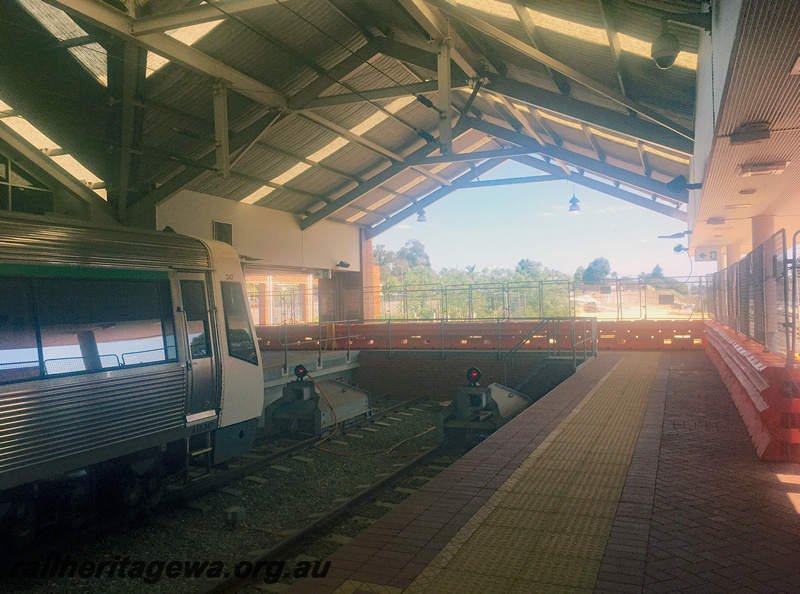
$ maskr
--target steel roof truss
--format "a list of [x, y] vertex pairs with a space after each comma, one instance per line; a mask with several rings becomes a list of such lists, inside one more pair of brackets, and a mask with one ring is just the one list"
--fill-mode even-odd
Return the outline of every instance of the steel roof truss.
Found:
[[153, 33], [157, 33], [188, 26], [209, 22], [247, 11], [278, 4], [277, 0], [221, 0], [192, 7], [167, 12], [150, 16], [140, 17], [134, 20], [132, 24], [132, 33], [136, 36]]
[[[405, 85], [360, 91], [357, 93], [348, 93], [319, 97], [308, 102], [303, 109], [310, 109], [343, 105], [361, 102], [387, 99], [432, 92], [438, 90], [438, 81], [425, 81]], [[466, 82], [453, 84], [453, 87], [466, 86]], [[292, 101], [290, 98], [290, 106]]]
[[481, 120], [470, 118], [469, 124], [472, 128], [523, 147], [530, 148], [530, 153], [538, 153], [549, 158], [561, 160], [577, 168], [592, 172], [606, 178], [619, 181], [647, 193], [656, 193], [669, 199], [686, 203], [688, 199], [687, 191], [676, 194], [669, 191], [666, 184], [590, 158], [561, 148], [549, 145], [541, 146], [532, 139], [524, 135]]
[[299, 114], [306, 119], [329, 130], [350, 141], [358, 144], [384, 157], [396, 162], [403, 162], [403, 158], [395, 153], [381, 146], [358, 135], [345, 128], [327, 120], [310, 111], [306, 111]]
[[[687, 218], [686, 212], [674, 207], [661, 204], [650, 199], [602, 182], [583, 175], [574, 175], [569, 178], [574, 183], [604, 193], [608, 195], [654, 211], [685, 222]], [[545, 161], [528, 156], [514, 157], [517, 162], [558, 177], [563, 177], [557, 166], [550, 164]]]
[[466, 188], [472, 180], [498, 166], [506, 160], [502, 158], [489, 160], [469, 170], [454, 180], [452, 186], [440, 188], [436, 190], [386, 219], [384, 222], [370, 228], [367, 234], [367, 238], [371, 239], [390, 228], [456, 190]]
[[460, 21], [493, 38], [497, 41], [535, 60], [560, 72], [569, 78], [658, 124], [688, 139], [693, 141], [693, 133], [689, 130], [656, 112], [629, 99], [617, 92], [544, 53], [465, 11], [455, 7], [441, 0], [428, 0], [433, 4]]
[[108, 203], [101, 198], [87, 186], [83, 184], [59, 166], [50, 158], [19, 135], [6, 125], [0, 122], [0, 149], [4, 143], [10, 150], [9, 157], [15, 160], [23, 160], [31, 163], [48, 177], [61, 185], [88, 204], [93, 213], [99, 213], [110, 218], [111, 214], [111, 209]]
[[442, 15], [439, 11], [424, 0], [397, 0], [411, 16], [434, 40], [451, 39], [452, 45], [451, 55], [453, 60], [469, 77], [473, 77], [484, 70], [484, 66], [470, 48], [450, 26], [449, 22]]
[[579, 121], [596, 126], [658, 146], [690, 156], [693, 154], [693, 142], [665, 128], [647, 120], [597, 106], [530, 85], [497, 75], [491, 75], [489, 89], [513, 99]]
[[226, 179], [230, 176], [231, 171], [230, 162], [229, 137], [227, 98], [227, 87], [219, 81], [214, 84], [213, 91], [213, 99], [215, 123], [215, 138], [216, 168], [219, 175]]
[[134, 41], [146, 49], [191, 70], [215, 79], [220, 79], [228, 83], [233, 90], [261, 104], [282, 107], [287, 107], [287, 101], [280, 93], [214, 58], [163, 33], [150, 33], [137, 36], [133, 35], [133, 23], [135, 19], [99, 0], [45, 0], [50, 4], [77, 16], [127, 41]]
[[[531, 42], [532, 47], [541, 51], [546, 51], [543, 41], [529, 12], [515, 0], [512, 0], [510, 3], [516, 13], [518, 18], [522, 24]], [[570, 91], [569, 83], [565, 76], [559, 72], [554, 70], [548, 66], [545, 66], [553, 81], [562, 94], [568, 95]]]
[[439, 133], [439, 141], [442, 153], [448, 153], [452, 152], [452, 142], [453, 138], [452, 119], [451, 78], [451, 70], [450, 66], [451, 58], [450, 40], [444, 38], [438, 42], [437, 64], [438, 68], [438, 92], [437, 99], [439, 114], [439, 121], [438, 125]]
[[327, 205], [314, 212], [300, 222], [300, 227], [304, 230], [335, 213], [385, 182], [406, 169], [409, 163], [415, 163], [422, 160], [439, 146], [437, 142], [429, 142], [408, 155], [405, 162], [394, 162], [387, 168], [377, 173], [358, 187], [351, 190], [340, 196]]

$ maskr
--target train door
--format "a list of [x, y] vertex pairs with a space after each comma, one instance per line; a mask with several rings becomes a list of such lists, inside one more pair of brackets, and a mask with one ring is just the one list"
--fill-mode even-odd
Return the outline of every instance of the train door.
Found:
[[187, 415], [216, 410], [217, 402], [214, 380], [214, 357], [205, 276], [201, 274], [178, 274], [181, 298], [181, 310], [187, 335], [188, 358], [187, 356], [189, 389], [188, 396]]

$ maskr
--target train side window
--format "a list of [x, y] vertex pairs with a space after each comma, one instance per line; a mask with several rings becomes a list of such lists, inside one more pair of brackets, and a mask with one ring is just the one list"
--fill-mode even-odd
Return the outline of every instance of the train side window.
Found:
[[205, 283], [204, 281], [184, 280], [180, 282], [183, 305], [186, 316], [191, 355], [192, 359], [206, 358], [211, 356], [211, 349], [209, 341], [208, 312]]
[[[45, 371], [47, 375], [100, 371], [125, 366], [157, 363], [175, 359], [174, 348], [170, 353], [169, 336], [164, 333], [172, 326], [171, 310], [164, 305], [164, 292], [168, 290], [166, 281], [150, 281], [106, 279], [40, 279], [37, 283], [40, 328]], [[169, 318], [164, 319], [166, 308]]]
[[3, 279], [0, 283], [0, 383], [4, 383], [38, 378], [40, 374], [40, 365], [35, 326], [33, 321], [30, 282], [25, 280]]
[[230, 356], [255, 364], [258, 362], [256, 351], [241, 285], [235, 282], [223, 281], [221, 285], [222, 301], [226, 327], [228, 347]]

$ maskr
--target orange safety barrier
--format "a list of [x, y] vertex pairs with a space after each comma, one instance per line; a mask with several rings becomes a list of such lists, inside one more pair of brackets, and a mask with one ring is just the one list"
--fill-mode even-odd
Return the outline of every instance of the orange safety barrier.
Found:
[[707, 354], [717, 368], [746, 426], [759, 457], [764, 460], [800, 462], [800, 396], [798, 388], [800, 381], [800, 370], [786, 368], [784, 359], [774, 353], [765, 352], [763, 345], [747, 339], [724, 325], [709, 321], [707, 325], [708, 348]]
[[598, 320], [599, 349], [669, 350], [674, 349], [704, 349], [706, 344], [705, 337], [705, 324], [703, 320], [654, 320], [612, 321]]
[[[322, 325], [258, 326], [257, 333], [261, 350], [282, 350], [287, 340], [292, 350], [318, 349], [318, 341], [322, 338], [324, 348], [346, 349], [349, 331], [351, 349], [490, 350], [507, 351], [516, 347], [540, 322], [535, 321], [465, 321], [441, 322], [437, 321], [361, 323], [327, 323]], [[629, 349], [652, 350], [675, 349], [705, 349], [705, 327], [702, 320], [646, 321], [597, 321], [600, 349]], [[549, 320], [547, 327], [540, 328], [521, 348], [525, 350], [548, 350], [548, 344], [551, 350], [567, 351], [572, 349], [571, 320]], [[584, 349], [581, 340], [590, 337], [592, 320], [578, 318], [575, 327], [575, 341], [579, 350]]]

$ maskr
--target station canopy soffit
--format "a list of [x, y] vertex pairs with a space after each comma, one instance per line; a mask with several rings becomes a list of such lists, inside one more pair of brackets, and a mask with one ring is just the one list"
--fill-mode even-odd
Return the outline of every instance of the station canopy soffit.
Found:
[[[654, 0], [447, 0], [127, 0], [12, 0], [0, 25], [3, 78], [0, 87], [0, 139], [55, 159], [66, 153], [77, 163], [68, 173], [92, 190], [116, 219], [135, 223], [177, 190], [186, 189], [295, 214], [304, 229], [326, 219], [361, 226], [372, 237], [458, 189], [491, 184], [567, 180], [685, 221], [687, 191], [673, 180], [687, 177], [693, 145], [695, 91], [702, 2]], [[662, 71], [650, 57], [652, 42], [665, 33], [680, 43], [674, 65]], [[480, 181], [478, 177], [510, 159], [530, 167], [530, 175], [516, 179]]]

